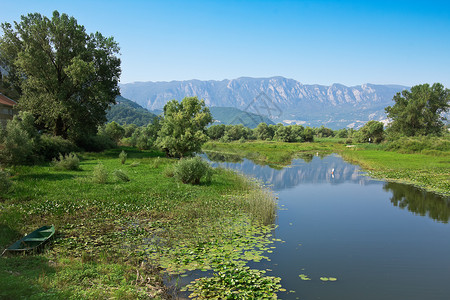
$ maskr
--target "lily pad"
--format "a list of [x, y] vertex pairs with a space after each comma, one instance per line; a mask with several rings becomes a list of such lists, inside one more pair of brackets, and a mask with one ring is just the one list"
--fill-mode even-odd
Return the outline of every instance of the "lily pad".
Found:
[[300, 274], [299, 276], [301, 280], [306, 280], [304, 281], [308, 280], [312, 280], [309, 278], [308, 277], [308, 276], [304, 274]]
[[333, 277], [320, 277], [320, 280], [325, 281], [330, 281], [332, 282], [337, 281], [337, 278]]

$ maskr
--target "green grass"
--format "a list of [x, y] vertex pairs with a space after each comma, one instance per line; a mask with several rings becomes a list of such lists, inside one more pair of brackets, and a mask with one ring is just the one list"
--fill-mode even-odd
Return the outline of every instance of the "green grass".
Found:
[[347, 150], [340, 153], [345, 160], [361, 165], [363, 169], [367, 170], [372, 177], [411, 184], [417, 186], [445, 195], [450, 195], [450, 160], [448, 154], [444, 152], [439, 155], [434, 154], [412, 153], [402, 153], [382, 150], [380, 146], [367, 147], [363, 145], [350, 150]]
[[[158, 258], [164, 256], [165, 268], [187, 269], [185, 265], [179, 265], [176, 259], [187, 249], [191, 252], [208, 242], [209, 249], [223, 247], [224, 253], [233, 252], [234, 245], [223, 246], [232, 230], [208, 230], [222, 226], [217, 222], [234, 219], [240, 225], [235, 229], [248, 239], [259, 232], [255, 228], [260, 224], [273, 222], [275, 207], [272, 195], [266, 194], [267, 206], [253, 204], [264, 192], [257, 183], [227, 170], [220, 169], [215, 172], [210, 183], [195, 185], [182, 184], [174, 178], [162, 176], [163, 170], [173, 165], [177, 160], [163, 158], [162, 153], [153, 151], [140, 151], [130, 148], [120, 148], [97, 154], [86, 153], [81, 155], [80, 169], [59, 171], [49, 164], [34, 166], [18, 166], [9, 169], [13, 184], [9, 192], [0, 198], [0, 251], [25, 234], [45, 224], [54, 224], [57, 232], [55, 240], [41, 253], [24, 256], [0, 258], [0, 298], [31, 298], [86, 299], [109, 298], [132, 299], [149, 297], [164, 298], [167, 294], [167, 288], [163, 286], [161, 277], [169, 270], [161, 270], [159, 258], [149, 265], [145, 251], [149, 238], [157, 239], [153, 253]], [[101, 162], [110, 174], [119, 168], [128, 175], [130, 181], [126, 182], [111, 176], [106, 184], [94, 183], [92, 179], [95, 167]], [[123, 165], [118, 157], [123, 149], [127, 154], [127, 161]], [[167, 250], [182, 242], [184, 247], [166, 254]], [[263, 249], [265, 244], [260, 241], [255, 246]], [[243, 243], [249, 245], [238, 239], [233, 239], [238, 243]], [[207, 267], [196, 263], [197, 268]], [[244, 232], [254, 232], [245, 236]]]
[[282, 142], [250, 141], [244, 143], [234, 142], [228, 143], [210, 142], [205, 144], [202, 149], [208, 153], [218, 153], [232, 155], [236, 155], [250, 159], [256, 163], [269, 165], [278, 168], [289, 165], [293, 159], [302, 155], [314, 153], [318, 152], [323, 153], [330, 153], [345, 149], [345, 144], [337, 143], [332, 139], [324, 139], [326, 138], [310, 143], [286, 143]]

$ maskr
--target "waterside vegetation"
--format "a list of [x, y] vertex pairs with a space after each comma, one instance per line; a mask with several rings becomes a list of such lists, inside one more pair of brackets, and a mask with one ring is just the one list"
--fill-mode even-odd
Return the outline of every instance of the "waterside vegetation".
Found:
[[[163, 283], [163, 274], [182, 274], [194, 269], [217, 270], [224, 261], [244, 267], [247, 260], [261, 260], [274, 242], [270, 236], [276, 208], [273, 195], [255, 182], [227, 170], [216, 169], [210, 181], [195, 185], [185, 184], [175, 178], [160, 176], [163, 170], [174, 166], [178, 160], [165, 158], [162, 152], [154, 151], [140, 151], [133, 148], [120, 148], [97, 154], [87, 153], [79, 154], [80, 162], [78, 170], [58, 170], [49, 163], [31, 166], [13, 166], [6, 169], [11, 185], [1, 197], [0, 224], [0, 249], [4, 248], [28, 232], [45, 224], [54, 224], [57, 231], [56, 238], [42, 252], [31, 256], [0, 257], [0, 296], [6, 298], [26, 297], [63, 299], [76, 298], [167, 298], [171, 292]], [[96, 175], [100, 164], [103, 173], [115, 174], [119, 168], [128, 177], [129, 181], [110, 176]], [[124, 165], [118, 157], [123, 149], [127, 154], [128, 158]]]

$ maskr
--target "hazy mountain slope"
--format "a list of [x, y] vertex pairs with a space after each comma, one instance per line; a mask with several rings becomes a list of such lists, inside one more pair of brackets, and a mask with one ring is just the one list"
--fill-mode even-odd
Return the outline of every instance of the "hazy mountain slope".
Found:
[[236, 108], [230, 107], [210, 107], [210, 110], [214, 120], [215, 120], [214, 124], [218, 124], [233, 125], [242, 124], [247, 127], [251, 128], [255, 128], [259, 123], [264, 122], [268, 124], [274, 124], [273, 121], [266, 117], [252, 113], [243, 111]]
[[253, 78], [243, 77], [238, 79], [217, 81], [203, 81], [197, 80], [162, 82], [140, 82], [121, 85], [122, 95], [135, 101], [150, 110], [162, 108], [166, 102], [172, 99], [180, 100], [187, 96], [197, 96], [205, 101], [208, 106], [217, 107], [233, 107], [270, 117], [275, 122], [285, 121], [285, 123], [294, 122], [312, 125], [330, 124], [331, 127], [339, 127], [348, 126], [359, 121], [367, 121], [371, 119], [384, 119], [384, 107], [392, 104], [392, 97], [398, 92], [409, 87], [394, 85], [382, 85], [366, 84], [350, 87], [338, 84], [334, 84], [330, 86], [316, 85], [305, 85], [295, 80], [281, 77], [263, 78]]
[[117, 96], [116, 99], [117, 104], [112, 106], [107, 112], [107, 118], [108, 122], [114, 121], [121, 125], [126, 124], [135, 124], [139, 126], [144, 126], [151, 122], [155, 116], [147, 110], [135, 102], [132, 101], [121, 96]]

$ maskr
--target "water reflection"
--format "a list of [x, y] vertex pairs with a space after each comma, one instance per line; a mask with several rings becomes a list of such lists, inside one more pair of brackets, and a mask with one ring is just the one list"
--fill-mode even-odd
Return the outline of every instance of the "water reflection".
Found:
[[392, 195], [390, 199], [393, 205], [403, 209], [405, 208], [412, 213], [424, 216], [428, 215], [432, 219], [446, 223], [448, 223], [450, 216], [450, 202], [448, 198], [407, 185], [398, 183], [388, 182], [383, 186], [383, 190], [392, 192]]
[[[276, 237], [283, 240], [269, 256], [271, 261], [251, 267], [270, 269], [268, 275], [282, 277], [283, 288], [296, 292], [279, 295], [284, 299], [313, 299], [386, 300], [407, 299], [411, 300], [432, 299], [447, 299], [450, 292], [449, 278], [450, 262], [448, 254], [450, 250], [449, 228], [450, 199], [426, 192], [408, 185], [377, 181], [361, 174], [359, 167], [347, 163], [335, 154], [322, 158], [318, 155], [308, 155], [294, 160], [291, 165], [280, 170], [257, 164], [245, 158], [238, 162], [236, 158], [224, 158], [212, 165], [233, 169], [266, 182], [277, 192], [282, 209], [278, 211]], [[337, 283], [325, 283], [320, 280], [321, 276], [338, 278]], [[312, 281], [301, 281], [299, 274], [306, 274]]]
[[235, 154], [230, 154], [226, 153], [216, 152], [208, 151], [210, 152], [205, 152], [206, 157], [211, 161], [218, 162], [222, 162], [239, 163], [243, 161], [243, 158]]
[[[358, 166], [348, 164], [339, 157], [335, 155], [329, 155], [325, 157], [315, 156], [311, 154], [303, 155], [301, 159], [294, 159], [289, 167], [278, 170], [268, 165], [258, 165], [254, 162], [245, 158], [238, 162], [236, 156], [219, 156], [216, 152], [213, 156], [210, 152], [205, 157], [214, 162], [213, 167], [219, 166], [236, 170], [244, 174], [252, 176], [266, 183], [270, 184], [273, 190], [277, 191], [297, 186], [301, 184], [314, 184], [321, 183], [340, 184], [346, 182], [351, 182], [363, 185], [376, 183], [367, 176], [362, 175]], [[232, 159], [236, 161], [229, 161]]]
[[[277, 169], [270, 165], [265, 165], [258, 161], [257, 163], [249, 159], [241, 157], [235, 154], [228, 154], [217, 152], [208, 152], [202, 156], [213, 162], [214, 167], [219, 166], [236, 170], [244, 174], [257, 178], [265, 183], [270, 184], [273, 190], [278, 191], [295, 187], [301, 184], [314, 184], [327, 183], [333, 185], [337, 185], [350, 182], [362, 185], [379, 184], [381, 183], [361, 174], [360, 166], [348, 164], [335, 154], [324, 156], [324, 153], [310, 154], [304, 154], [293, 160], [291, 166]], [[384, 190], [392, 193], [390, 200], [393, 205], [419, 215], [423, 216], [427, 216], [435, 220], [446, 223], [450, 220], [450, 202], [449, 198], [425, 191], [412, 186], [398, 183], [386, 182], [383, 187]]]

